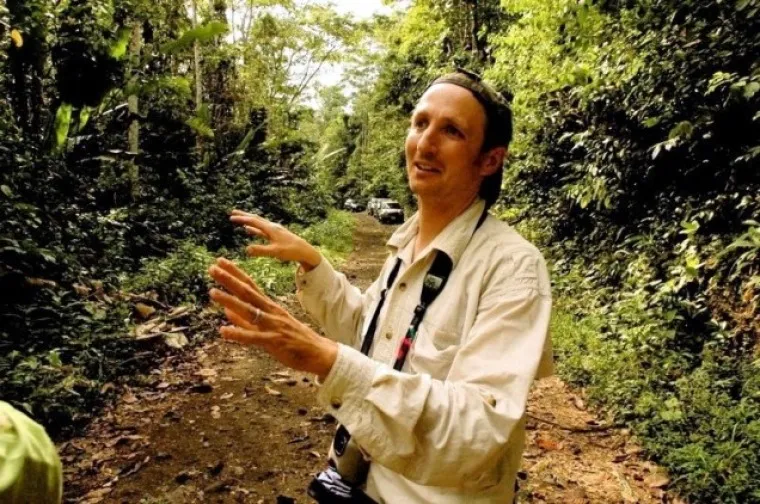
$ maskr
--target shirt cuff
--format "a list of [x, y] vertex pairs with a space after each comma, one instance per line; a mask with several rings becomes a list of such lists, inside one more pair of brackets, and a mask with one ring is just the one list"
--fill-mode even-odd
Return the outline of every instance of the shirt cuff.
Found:
[[333, 272], [333, 268], [324, 256], [321, 256], [321, 260], [317, 266], [308, 272], [306, 272], [299, 266], [296, 271], [296, 286], [299, 291], [309, 291], [313, 292], [316, 289], [327, 286]]
[[336, 360], [317, 393], [317, 401], [350, 430], [358, 427], [362, 420], [362, 404], [370, 389], [379, 364], [357, 350], [340, 343]]

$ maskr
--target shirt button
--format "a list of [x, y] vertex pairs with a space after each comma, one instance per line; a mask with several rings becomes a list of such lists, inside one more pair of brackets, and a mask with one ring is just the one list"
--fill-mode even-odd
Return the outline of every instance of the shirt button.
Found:
[[385, 335], [386, 339], [390, 340], [391, 338], [392, 340], [392, 336], [393, 336], [391, 332], [386, 332]]
[[330, 402], [331, 406], [335, 409], [339, 409], [340, 408], [342, 404], [340, 400], [336, 398], [332, 398]]
[[399, 290], [402, 292], [404, 292], [406, 289], [407, 288], [407, 284], [405, 283], [401, 283], [399, 286]]

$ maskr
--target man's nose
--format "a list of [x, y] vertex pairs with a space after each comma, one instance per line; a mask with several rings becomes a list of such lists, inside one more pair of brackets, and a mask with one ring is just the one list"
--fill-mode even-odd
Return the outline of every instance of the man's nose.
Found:
[[426, 157], [436, 156], [437, 150], [437, 138], [432, 127], [427, 127], [419, 136], [417, 144], [417, 149], [420, 154]]

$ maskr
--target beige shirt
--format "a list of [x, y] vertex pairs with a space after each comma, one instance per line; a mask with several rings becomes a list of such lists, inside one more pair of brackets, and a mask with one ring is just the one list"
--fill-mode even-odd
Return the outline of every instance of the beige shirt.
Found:
[[[300, 272], [296, 279], [301, 303], [325, 330], [327, 336], [341, 343], [337, 360], [318, 392], [318, 401], [347, 428], [372, 461], [367, 483], [367, 494], [381, 503], [511, 503], [524, 443], [524, 417], [529, 388], [536, 376], [551, 374], [551, 348], [548, 331], [551, 308], [550, 282], [542, 255], [507, 224], [489, 215], [480, 229], [472, 234], [485, 205], [480, 199], [446, 227], [414, 261], [410, 261], [418, 224], [417, 214], [400, 227], [387, 243], [391, 253], [378, 279], [363, 294], [325, 260], [309, 273]], [[450, 256], [454, 265], [446, 286], [427, 311], [402, 372], [393, 370], [396, 352], [405, 335], [421, 293], [422, 282], [437, 250]], [[363, 355], [358, 349], [397, 256], [402, 259], [402, 267], [387, 297], [369, 357]]]

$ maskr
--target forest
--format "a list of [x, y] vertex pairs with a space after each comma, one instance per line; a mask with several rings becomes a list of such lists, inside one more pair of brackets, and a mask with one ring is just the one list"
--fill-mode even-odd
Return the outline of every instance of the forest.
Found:
[[[388, 11], [363, 20], [344, 14], [329, 2], [287, 0], [3, 0], [0, 11], [0, 397], [40, 421], [57, 441], [77, 435], [128, 386], [139, 386], [164, 356], [184, 353], [216, 335], [219, 314], [208, 307], [208, 267], [220, 254], [235, 259], [274, 297], [292, 292], [294, 267], [243, 253], [249, 238], [230, 225], [228, 216], [233, 207], [255, 212], [298, 231], [337, 264], [351, 252], [353, 217], [342, 209], [346, 198], [392, 197], [413, 214], [416, 204], [405, 179], [403, 142], [415, 102], [434, 77], [458, 67], [477, 72], [511, 98], [515, 127], [500, 198], [492, 211], [537, 245], [550, 263], [555, 307], [551, 330], [559, 377], [586, 392], [589, 402], [615, 424], [631, 429], [649, 457], [669, 471], [672, 489], [691, 503], [760, 503], [760, 0], [385, 0]], [[144, 322], [156, 313], [184, 318], [182, 331], [144, 334]], [[324, 84], [319, 76], [329, 68], [343, 68], [339, 84]]]

